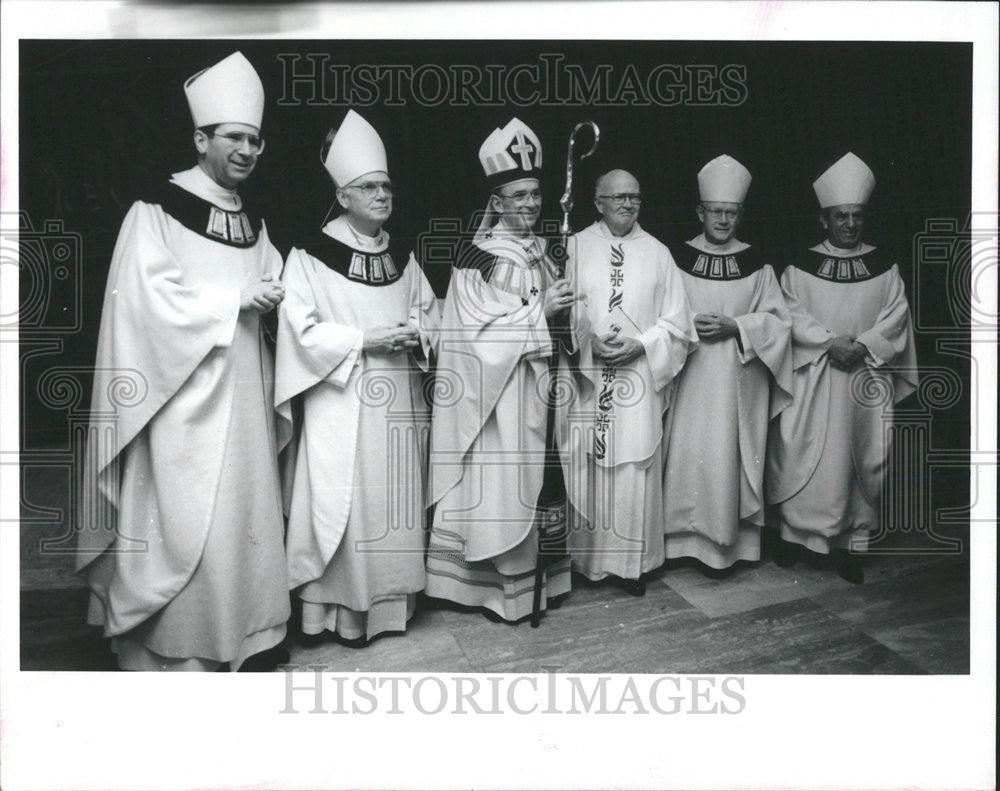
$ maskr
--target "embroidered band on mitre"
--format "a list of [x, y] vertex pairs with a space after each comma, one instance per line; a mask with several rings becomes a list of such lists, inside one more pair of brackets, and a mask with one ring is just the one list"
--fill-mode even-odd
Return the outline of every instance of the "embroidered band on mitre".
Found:
[[323, 164], [338, 187], [345, 187], [362, 175], [373, 172], [388, 172], [386, 152], [382, 139], [372, 125], [353, 110], [349, 110], [333, 139]]
[[527, 178], [540, 178], [542, 162], [542, 149], [539, 139], [531, 129], [519, 119], [513, 118], [503, 129], [497, 128], [487, 138], [480, 147], [479, 158], [490, 188], [495, 189], [509, 183]]
[[215, 65], [199, 72], [185, 81], [184, 88], [195, 126], [199, 128], [224, 123], [241, 123], [260, 129], [264, 104], [264, 92], [262, 83], [256, 71], [242, 53], [236, 52]]
[[845, 205], [867, 204], [876, 182], [873, 172], [859, 157], [849, 152], [830, 167], [812, 184], [821, 208]]
[[721, 155], [707, 163], [699, 172], [697, 176], [700, 200], [704, 202], [713, 202], [744, 203], [752, 178], [750, 172], [738, 161], [727, 155]]

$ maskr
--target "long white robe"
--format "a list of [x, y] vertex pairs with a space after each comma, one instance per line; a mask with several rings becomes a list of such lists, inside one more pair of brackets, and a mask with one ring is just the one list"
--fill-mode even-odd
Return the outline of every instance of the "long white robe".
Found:
[[[546, 513], [546, 503], [539, 503], [544, 474], [549, 385], [549, 360], [554, 352], [560, 355], [559, 381], [565, 396], [559, 399], [555, 413], [555, 439], [561, 447], [566, 440], [565, 415], [577, 386], [570, 375], [562, 352], [556, 352], [543, 309], [544, 291], [555, 277], [541, 241], [534, 235], [522, 240], [497, 234], [467, 250], [493, 262], [485, 270], [459, 262], [453, 270], [443, 313], [431, 442], [430, 487], [432, 502], [436, 503], [427, 564], [427, 594], [469, 606], [484, 607], [511, 621], [531, 612], [534, 573], [538, 551], [538, 515], [545, 513], [548, 518], [568, 518], [564, 503], [558, 514]], [[542, 601], [569, 592], [569, 559], [552, 564], [546, 571]]]
[[[768, 501], [779, 505], [781, 538], [822, 554], [841, 547], [863, 552], [870, 533], [878, 528], [881, 490], [887, 458], [886, 442], [893, 419], [893, 406], [916, 389], [918, 382], [912, 323], [899, 268], [867, 243], [847, 252], [825, 242], [811, 249], [809, 260], [803, 267], [789, 266], [780, 282], [793, 319], [793, 403], [773, 426], [768, 453]], [[849, 372], [841, 372], [829, 364], [828, 348], [836, 336], [852, 336], [869, 350], [862, 364]]]
[[[253, 245], [239, 247], [209, 238], [210, 231], [244, 243], [253, 231], [235, 194], [220, 188], [198, 167], [175, 175], [166, 192], [183, 199], [159, 203], [136, 202], [125, 217], [111, 263], [102, 316], [92, 400], [92, 430], [86, 453], [77, 564], [93, 589], [89, 621], [103, 625], [123, 669], [211, 670], [228, 661], [234, 670], [249, 656], [280, 643], [290, 611], [285, 569], [273, 402], [273, 360], [262, 338], [259, 314], [240, 310], [240, 290], [266, 273], [279, 277], [282, 260], [268, 240], [263, 224]], [[203, 224], [192, 230], [174, 216], [198, 217]]]
[[[283, 275], [286, 296], [280, 307], [276, 363], [278, 413], [291, 418], [293, 397], [302, 394], [303, 422], [293, 455], [295, 473], [286, 476], [289, 510], [287, 541], [289, 584], [303, 601], [303, 631], [315, 634], [327, 629], [350, 639], [374, 636], [383, 631], [403, 631], [412, 612], [415, 594], [424, 588], [425, 513], [424, 485], [430, 414], [424, 376], [437, 335], [439, 321], [434, 294], [415, 259], [394, 262], [393, 267], [407, 264], [396, 281], [376, 285], [332, 269], [305, 248], [291, 250]], [[363, 332], [369, 328], [409, 324], [420, 332], [419, 353], [365, 354], [362, 350]], [[361, 253], [382, 253], [389, 249], [389, 236], [384, 231], [377, 240], [351, 231], [344, 215], [327, 224], [322, 233]]]
[[671, 403], [674, 381], [697, 339], [681, 276], [667, 247], [636, 225], [625, 236], [615, 237], [602, 220], [572, 237], [567, 272], [576, 293], [586, 299], [576, 308], [591, 328], [604, 331], [608, 313], [617, 308], [636, 325], [629, 328], [643, 346], [644, 354], [624, 366], [610, 367], [593, 358], [590, 332], [581, 347], [580, 368], [594, 385], [569, 416], [570, 424], [581, 440], [573, 443], [570, 497], [586, 521], [574, 526], [569, 538], [574, 569], [595, 580], [610, 575], [633, 580], [664, 562], [663, 501], [664, 420]]
[[702, 234], [687, 243], [679, 259], [690, 306], [694, 313], [717, 313], [733, 318], [740, 335], [715, 342], [702, 341], [677, 378], [673, 405], [669, 417], [669, 442], [665, 478], [666, 558], [692, 557], [715, 569], [725, 569], [739, 560], [760, 560], [760, 527], [765, 523], [763, 485], [768, 422], [790, 404], [792, 387], [791, 319], [772, 267], [759, 261], [750, 246], [735, 239], [722, 246], [710, 244]]

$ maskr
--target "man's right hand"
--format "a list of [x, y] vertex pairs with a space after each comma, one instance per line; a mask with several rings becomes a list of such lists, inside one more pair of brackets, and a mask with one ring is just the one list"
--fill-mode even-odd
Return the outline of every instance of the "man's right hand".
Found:
[[244, 288], [240, 294], [240, 311], [251, 311], [261, 314], [267, 313], [280, 303], [284, 297], [284, 290], [280, 282], [274, 281], [272, 275], [266, 273], [260, 280]]
[[574, 294], [568, 280], [564, 279], [560, 279], [555, 281], [545, 292], [544, 301], [544, 311], [546, 318], [551, 318], [562, 311], [570, 308], [577, 299]]
[[401, 324], [394, 326], [378, 326], [364, 330], [362, 350], [366, 354], [386, 355], [415, 348], [420, 343], [417, 330], [411, 325]]
[[832, 341], [828, 351], [831, 363], [836, 370], [849, 371], [863, 359], [863, 353], [859, 355], [854, 339], [846, 336], [838, 336]]

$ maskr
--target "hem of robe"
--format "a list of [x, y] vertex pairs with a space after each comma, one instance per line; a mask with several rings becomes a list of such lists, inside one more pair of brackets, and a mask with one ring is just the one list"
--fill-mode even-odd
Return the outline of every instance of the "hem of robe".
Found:
[[758, 562], [761, 558], [761, 529], [759, 525], [741, 522], [737, 530], [735, 539], [731, 544], [722, 545], [699, 533], [688, 531], [677, 533], [667, 533], [665, 537], [665, 553], [667, 559], [692, 558], [715, 570], [727, 569], [739, 561]]
[[[665, 558], [662, 552], [662, 543], [657, 544], [656, 551], [651, 552], [644, 549], [610, 549], [606, 547], [585, 547], [574, 545], [571, 540], [570, 551], [573, 571], [582, 575], [592, 582], [596, 582], [611, 577], [623, 579], [635, 579], [662, 566]], [[635, 574], [636, 564], [630, 562], [637, 556], [641, 557], [638, 565], [639, 573]], [[648, 543], [645, 538], [641, 537], [634, 540], [643, 545]]]
[[[620, 568], [608, 570], [607, 568], [598, 568], [586, 565], [574, 554], [572, 568], [573, 572], [580, 574], [592, 582], [596, 582], [613, 577], [621, 579], [638, 579], [638, 576], [634, 577], [630, 576]], [[641, 564], [639, 577], [660, 567], [663, 563], [663, 558], [656, 558], [655, 560]]]
[[369, 640], [380, 634], [390, 632], [405, 632], [408, 624], [415, 612], [416, 593], [409, 593], [389, 597], [373, 602], [368, 610], [355, 610], [337, 603], [302, 601], [302, 630], [304, 634], [314, 635], [329, 631], [349, 640], [355, 640], [363, 637]]
[[117, 655], [119, 667], [123, 670], [137, 671], [210, 672], [217, 670], [223, 663], [229, 661], [230, 671], [237, 671], [248, 658], [278, 645], [285, 638], [286, 628], [284, 624], [264, 629], [247, 636], [241, 643], [235, 656], [228, 660], [223, 660], [195, 657], [169, 657], [156, 653], [139, 642], [131, 640], [123, 636], [111, 638], [111, 650]]
[[837, 549], [847, 549], [855, 553], [867, 552], [869, 539], [872, 529], [867, 527], [861, 527], [842, 531], [834, 535], [824, 535], [814, 531], [800, 529], [790, 526], [782, 519], [779, 523], [781, 540], [800, 545], [813, 552], [826, 555]]
[[[488, 561], [469, 562], [464, 560], [459, 553], [438, 550], [429, 552], [427, 563], [427, 583], [425, 594], [430, 597], [443, 599], [467, 606], [488, 609], [507, 621], [517, 621], [532, 613], [535, 571], [531, 570], [521, 574], [509, 575], [502, 574]], [[570, 557], [554, 563], [545, 570], [542, 583], [541, 610], [547, 609], [548, 600], [569, 592], [571, 588]]]

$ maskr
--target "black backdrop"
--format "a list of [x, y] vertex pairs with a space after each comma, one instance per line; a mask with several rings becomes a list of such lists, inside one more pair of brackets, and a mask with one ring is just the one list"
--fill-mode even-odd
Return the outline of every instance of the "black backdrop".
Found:
[[[826, 166], [850, 149], [871, 165], [877, 178], [866, 239], [896, 250], [912, 300], [919, 284], [918, 354], [922, 365], [949, 367], [966, 385], [959, 403], [933, 417], [935, 447], [968, 448], [969, 368], [964, 356], [939, 353], [934, 341], [943, 335], [961, 336], [964, 323], [949, 300], [949, 266], [922, 266], [914, 254], [928, 219], [941, 218], [961, 229], [971, 208], [971, 44], [783, 42], [337, 41], [20, 41], [20, 207], [37, 233], [52, 219], [83, 241], [78, 267], [68, 278], [22, 264], [22, 446], [28, 448], [67, 443], [66, 400], [40, 397], [46, 372], [59, 367], [84, 368], [93, 363], [107, 268], [120, 223], [129, 206], [150, 184], [195, 163], [190, 119], [182, 88], [183, 79], [239, 48], [255, 65], [266, 87], [263, 133], [268, 147], [243, 191], [262, 201], [272, 238], [284, 254], [298, 235], [320, 223], [332, 199], [331, 186], [317, 155], [325, 132], [340, 121], [349, 106], [329, 88], [311, 93], [309, 84], [289, 85], [287, 58], [297, 56], [300, 73], [313, 67], [305, 55], [339, 65], [386, 64], [492, 67], [501, 74], [521, 63], [540, 67], [558, 56], [588, 76], [603, 67], [613, 70], [613, 85], [630, 65], [642, 76], [661, 64], [737, 68], [744, 88], [738, 104], [687, 99], [669, 107], [624, 93], [617, 107], [605, 101], [493, 106], [426, 106], [405, 90], [396, 106], [379, 99], [358, 110], [376, 126], [387, 145], [391, 175], [401, 188], [388, 229], [394, 236], [417, 237], [434, 218], [459, 218], [464, 223], [486, 204], [477, 148], [488, 133], [517, 115], [539, 133], [545, 157], [543, 218], [558, 219], [568, 133], [578, 121], [592, 118], [603, 130], [598, 154], [578, 166], [572, 227], [580, 229], [595, 217], [589, 196], [596, 173], [621, 166], [638, 176], [643, 189], [642, 226], [670, 245], [695, 235], [696, 172], [711, 158], [725, 152], [742, 161], [754, 175], [740, 237], [766, 250], [778, 269], [822, 238], [811, 182]], [[442, 296], [447, 283], [447, 266], [426, 266], [428, 277]], [[952, 481], [956, 502], [965, 502], [965, 474]], [[87, 386], [72, 409], [86, 410]], [[42, 289], [44, 305], [28, 292]]]

